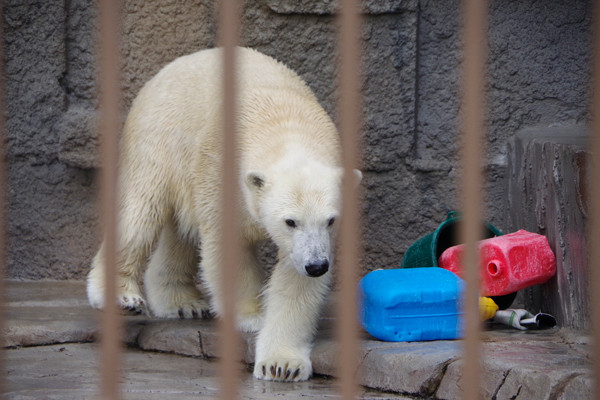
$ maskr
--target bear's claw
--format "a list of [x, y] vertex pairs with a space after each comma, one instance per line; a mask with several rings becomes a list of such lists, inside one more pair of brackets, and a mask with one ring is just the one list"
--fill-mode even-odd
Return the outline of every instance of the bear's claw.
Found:
[[[191, 318], [194, 319], [208, 319], [212, 318], [212, 316], [208, 310], [201, 309], [200, 314], [199, 313], [194, 307], [192, 310], [191, 308]], [[186, 319], [188, 314], [184, 309], [180, 308], [178, 311], [178, 315], [179, 319]]]
[[151, 314], [157, 318], [178, 319], [208, 319], [212, 318], [208, 306], [204, 301], [199, 299], [200, 300], [192, 300], [186, 303], [182, 302], [168, 306], [162, 303], [160, 308], [150, 306]]
[[257, 379], [287, 382], [295, 382], [308, 380], [312, 373], [312, 368], [310, 364], [301, 360], [280, 360], [279, 362], [275, 360], [269, 360], [262, 362], [258, 362], [255, 366], [254, 371], [254, 375]]

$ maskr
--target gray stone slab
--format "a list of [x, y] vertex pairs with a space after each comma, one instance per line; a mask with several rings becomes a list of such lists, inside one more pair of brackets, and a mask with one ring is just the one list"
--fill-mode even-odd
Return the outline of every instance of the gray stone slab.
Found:
[[390, 391], [428, 396], [434, 395], [443, 377], [447, 365], [460, 356], [461, 352], [458, 341], [433, 341], [431, 342], [397, 343], [394, 347], [373, 349], [367, 352], [359, 367], [358, 376], [359, 382], [366, 386]]
[[[591, 369], [590, 360], [571, 345], [562, 341], [560, 332], [553, 330], [520, 335], [509, 333], [491, 335], [493, 342], [485, 342], [482, 346], [481, 391], [482, 398], [552, 399], [557, 398], [568, 389], [572, 395], [571, 399], [586, 399], [585, 393], [591, 392], [591, 382], [582, 378], [575, 381], [576, 377], [585, 376]], [[462, 396], [462, 387], [460, 383], [462, 377], [463, 359], [449, 364], [435, 396], [441, 399], [454, 399]]]
[[498, 398], [545, 399], [556, 398], [557, 393], [561, 391], [567, 382], [571, 380], [574, 376], [586, 373], [590, 368], [590, 362], [586, 359], [573, 354], [567, 346], [561, 343], [544, 342], [513, 345], [509, 343], [493, 343], [485, 347], [486, 364], [503, 368], [508, 371], [505, 379], [497, 393]]
[[51, 309], [45, 313], [41, 313], [39, 308], [21, 307], [17, 310], [13, 309], [9, 312], [4, 334], [5, 346], [28, 346], [72, 342], [89, 342], [95, 339], [97, 330], [94, 325], [90, 323], [90, 310], [84, 311], [78, 308], [66, 307], [60, 309]]
[[[153, 320], [149, 321], [131, 318], [128, 322], [127, 328], [139, 332], [136, 337], [130, 334], [130, 343], [144, 350], [168, 352], [188, 356], [196, 356], [208, 358], [220, 357], [219, 336], [218, 327], [216, 321], [186, 320]], [[239, 337], [240, 360], [249, 363], [254, 363], [254, 348], [255, 334], [241, 333]]]
[[200, 330], [197, 321], [179, 321], [175, 324], [171, 321], [156, 321], [142, 328], [137, 339], [137, 344], [142, 350], [160, 351], [191, 356], [204, 356]]
[[566, 382], [562, 391], [558, 393], [557, 399], [563, 400], [578, 399], [592, 399], [594, 392], [594, 383], [593, 378], [591, 374], [586, 374], [584, 375], [578, 375], [573, 377], [570, 381]]
[[91, 310], [88, 306], [85, 283], [81, 281], [57, 280], [27, 281], [9, 280], [5, 283], [6, 296], [9, 307], [42, 307], [47, 308], [68, 306], [69, 307], [82, 307]]
[[8, 301], [7, 318], [3, 334], [6, 346], [28, 346], [72, 342], [86, 342], [93, 341], [97, 332], [96, 325], [96, 314], [88, 305], [85, 296], [85, 287], [82, 282], [74, 281], [39, 281], [31, 282], [7, 281], [6, 288]]
[[[6, 350], [11, 393], [9, 398], [38, 398], [43, 391], [45, 398], [92, 398], [95, 394], [96, 376], [90, 372], [96, 368], [97, 348], [92, 344], [71, 348], [71, 343], [57, 346], [25, 347], [71, 342], [91, 341], [97, 337], [99, 312], [91, 310], [87, 304], [83, 282], [40, 281], [36, 282], [10, 282], [7, 288], [9, 302], [6, 341], [13, 349]], [[481, 336], [483, 357], [481, 388], [483, 398], [587, 399], [592, 390], [589, 336], [577, 331], [561, 329], [525, 332], [495, 327]], [[220, 355], [217, 320], [158, 320], [137, 315], [123, 318], [124, 340], [129, 346], [123, 368], [130, 378], [125, 379], [126, 398], [159, 398], [166, 395], [210, 397], [215, 386], [214, 364], [190, 364], [189, 369], [207, 378], [199, 387], [191, 385], [192, 377], [182, 374], [188, 381], [181, 387], [177, 379], [171, 380], [174, 372], [166, 372], [153, 365], [163, 359], [154, 352], [172, 353], [166, 365], [177, 365], [177, 359], [181, 368], [188, 368], [188, 362], [214, 359]], [[461, 396], [460, 382], [462, 370], [461, 341], [444, 341], [397, 343], [377, 341], [363, 332], [357, 354], [360, 361], [356, 373], [356, 383], [372, 388], [426, 398], [455, 399]], [[245, 387], [251, 392], [245, 398], [265, 398], [302, 393], [307, 396], [320, 397], [334, 396], [335, 380], [322, 380], [323, 375], [336, 376], [340, 351], [334, 336], [335, 320], [330, 308], [321, 323], [311, 356], [316, 378], [310, 381], [317, 386], [272, 385], [250, 379], [249, 368], [254, 359], [254, 334], [240, 335]], [[320, 383], [328, 387], [318, 395], [304, 390], [320, 388]], [[363, 398], [381, 398], [379, 393], [374, 392]], [[46, 363], [57, 363], [57, 368], [41, 367]], [[59, 360], [75, 362], [71, 367], [61, 364]], [[300, 392], [288, 391], [289, 387], [296, 387]], [[258, 391], [266, 393], [265, 397], [257, 396]], [[153, 386], [155, 378], [162, 386]], [[130, 350], [136, 347], [146, 352]]]

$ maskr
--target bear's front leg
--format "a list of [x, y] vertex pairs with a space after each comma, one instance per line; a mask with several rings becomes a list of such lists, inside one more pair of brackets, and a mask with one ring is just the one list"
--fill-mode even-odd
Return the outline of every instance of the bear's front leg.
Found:
[[313, 338], [320, 311], [329, 289], [331, 274], [326, 274], [320, 277], [308, 277], [298, 274], [293, 267], [284, 264], [280, 261], [274, 270], [265, 293], [265, 324], [258, 334], [256, 346], [256, 356], [254, 370], [254, 377], [258, 379], [281, 381], [300, 381], [307, 380], [312, 374], [312, 367], [310, 359]]

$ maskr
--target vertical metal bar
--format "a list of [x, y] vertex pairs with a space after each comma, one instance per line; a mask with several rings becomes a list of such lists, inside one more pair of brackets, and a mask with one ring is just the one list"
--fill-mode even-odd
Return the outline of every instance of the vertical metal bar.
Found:
[[222, 0], [220, 4], [219, 19], [220, 44], [223, 48], [223, 80], [222, 84], [223, 96], [223, 179], [221, 213], [222, 227], [220, 248], [222, 277], [221, 288], [223, 312], [219, 327], [220, 339], [220, 367], [221, 389], [220, 398], [229, 400], [237, 397], [238, 364], [238, 337], [235, 325], [235, 301], [237, 297], [236, 283], [237, 271], [241, 257], [239, 231], [239, 213], [237, 201], [239, 196], [238, 178], [236, 113], [237, 109], [236, 92], [237, 88], [236, 75], [236, 54], [235, 47], [238, 41], [238, 2], [234, 0]]
[[101, 121], [100, 125], [102, 141], [102, 169], [100, 186], [102, 215], [105, 232], [105, 308], [102, 314], [101, 347], [101, 395], [103, 399], [116, 399], [120, 398], [119, 387], [121, 322], [117, 309], [116, 298], [117, 207], [117, 191], [118, 131], [120, 127], [119, 48], [120, 17], [119, 12], [119, 3], [115, 0], [104, 0], [99, 3], [100, 40], [99, 47], [100, 101]]
[[460, 228], [460, 237], [466, 248], [463, 261], [467, 287], [464, 300], [464, 310], [466, 315], [463, 380], [464, 398], [470, 400], [479, 398], [480, 366], [480, 325], [478, 307], [479, 285], [479, 262], [477, 242], [482, 236], [481, 222], [483, 205], [482, 186], [483, 179], [481, 164], [482, 160], [484, 128], [484, 114], [485, 94], [484, 96], [487, 27], [487, 2], [480, 0], [463, 0], [464, 36], [463, 89], [462, 152], [462, 180], [460, 185], [461, 201], [463, 212], [463, 222]]
[[594, 382], [594, 399], [600, 399], [600, 291], [596, 289], [600, 283], [600, 165], [600, 1], [596, 0], [593, 5], [594, 9], [592, 52], [593, 59], [591, 83], [592, 87], [590, 148], [591, 156], [590, 174], [589, 178], [590, 186], [590, 218], [588, 230], [588, 266], [590, 273], [590, 283], [589, 287], [591, 320], [593, 331], [593, 352], [594, 368], [593, 372]]
[[5, 294], [6, 285], [5, 281], [6, 275], [6, 227], [7, 223], [6, 212], [7, 208], [6, 193], [9, 192], [5, 189], [7, 184], [5, 157], [5, 142], [7, 135], [6, 131], [5, 110], [6, 110], [5, 97], [6, 89], [5, 84], [4, 57], [5, 49], [3, 15], [1, 5], [0, 8], [0, 29], [2, 40], [0, 40], [0, 399], [5, 392], [5, 382], [4, 339], [3, 334], [5, 326], [6, 311], [5, 308], [6, 301]]
[[353, 171], [358, 166], [359, 154], [359, 136], [361, 124], [360, 77], [360, 63], [361, 59], [360, 42], [360, 31], [361, 27], [359, 2], [355, 0], [341, 0], [339, 40], [339, 82], [340, 86], [339, 105], [340, 131], [342, 139], [344, 176], [342, 190], [342, 215], [340, 231], [340, 242], [339, 279], [340, 289], [338, 307], [338, 342], [341, 349], [338, 369], [341, 397], [345, 399], [353, 399], [357, 397], [356, 373], [358, 362], [358, 336], [356, 294], [356, 287], [358, 280], [358, 263], [361, 258], [360, 243], [359, 199], [356, 178]]

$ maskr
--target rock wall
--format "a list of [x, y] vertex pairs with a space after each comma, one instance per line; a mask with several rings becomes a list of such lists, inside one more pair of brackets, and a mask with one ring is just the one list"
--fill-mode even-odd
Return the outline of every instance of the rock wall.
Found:
[[[62, 141], [59, 126], [64, 123], [65, 115], [69, 110], [70, 97], [81, 98], [81, 102], [94, 102], [93, 74], [77, 74], [76, 70], [87, 71], [87, 64], [93, 60], [93, 47], [90, 40], [85, 47], [76, 46], [75, 30], [91, 34], [92, 20], [80, 23], [69, 18], [71, 10], [64, 1], [41, 1], [33, 2], [7, 1], [3, 6], [4, 29], [7, 119], [9, 224], [8, 276], [14, 278], [53, 278], [62, 279], [82, 276], [83, 267], [95, 247], [95, 231], [97, 216], [95, 209], [94, 170], [74, 167], [60, 160], [59, 155]], [[75, 15], [87, 14], [87, 9], [74, 11]], [[82, 122], [74, 117], [71, 123], [76, 124]]]
[[[72, 0], [6, 0], [3, 7], [6, 53], [10, 239], [8, 273], [12, 278], [83, 278], [97, 245], [100, 220], [96, 211], [96, 181], [97, 153], [95, 69], [95, 10], [89, 3]], [[456, 205], [457, 116], [460, 75], [459, 1], [455, 0], [372, 0], [363, 2], [364, 24], [362, 31], [364, 54], [364, 225], [365, 249], [364, 270], [399, 266], [404, 251], [416, 239], [434, 229]], [[580, 123], [586, 118], [589, 48], [590, 4], [586, 1], [524, 1], [495, 1], [491, 2], [489, 76], [489, 150], [486, 164], [489, 220], [502, 230], [509, 227], [503, 207], [506, 196], [507, 141], [523, 126]], [[335, 7], [333, 1], [255, 0], [244, 4], [242, 42], [287, 63], [306, 80], [326, 109], [335, 117], [336, 85]], [[216, 27], [212, 0], [145, 1], [123, 0], [122, 79], [124, 116], [141, 85], [174, 57], [216, 45]]]

